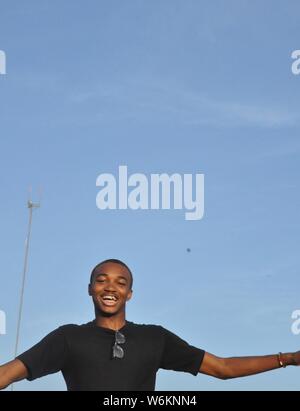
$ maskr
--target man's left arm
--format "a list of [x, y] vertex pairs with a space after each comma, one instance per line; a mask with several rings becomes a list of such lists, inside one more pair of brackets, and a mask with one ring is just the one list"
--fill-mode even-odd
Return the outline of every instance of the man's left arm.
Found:
[[205, 353], [199, 372], [205, 374], [225, 380], [228, 379], [252, 375], [291, 365], [298, 366], [300, 365], [300, 351], [292, 353], [284, 353], [262, 356], [239, 357], [225, 358], [221, 358], [207, 352]]

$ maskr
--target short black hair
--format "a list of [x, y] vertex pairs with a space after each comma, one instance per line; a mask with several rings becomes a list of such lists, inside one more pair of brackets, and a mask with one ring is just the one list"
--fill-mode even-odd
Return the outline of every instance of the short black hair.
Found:
[[133, 276], [131, 271], [127, 265], [122, 261], [118, 259], [110, 258], [112, 259], [107, 259], [97, 264], [93, 269], [91, 273], [90, 280], [90, 284], [92, 283], [93, 279], [93, 277], [97, 268], [105, 263], [113, 263], [121, 265], [127, 269], [130, 275], [131, 280], [130, 287], [132, 290], [133, 282]]

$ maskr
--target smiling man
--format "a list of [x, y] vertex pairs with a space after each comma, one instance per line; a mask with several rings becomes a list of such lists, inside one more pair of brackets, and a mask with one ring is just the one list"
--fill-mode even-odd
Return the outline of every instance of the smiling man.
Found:
[[199, 372], [222, 379], [235, 378], [259, 373], [287, 366], [300, 364], [300, 352], [249, 357], [221, 358], [189, 344], [171, 332], [159, 325], [136, 324], [126, 320], [125, 308], [133, 293], [132, 289], [133, 279], [130, 269], [121, 260], [109, 259], [98, 264], [92, 271], [88, 291], [92, 298], [95, 310], [95, 320], [83, 325], [63, 325], [49, 334], [37, 344], [14, 360], [0, 367], [0, 390], [12, 383], [26, 378], [30, 381], [52, 373], [62, 372], [69, 391], [89, 390], [98, 391], [108, 390], [115, 391], [150, 391], [155, 389], [156, 372], [161, 368], [171, 370], [186, 372], [196, 376]]

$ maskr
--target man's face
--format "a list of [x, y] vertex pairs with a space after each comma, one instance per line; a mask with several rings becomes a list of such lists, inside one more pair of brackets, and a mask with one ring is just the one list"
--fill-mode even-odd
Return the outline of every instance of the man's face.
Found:
[[92, 283], [89, 286], [89, 294], [92, 298], [97, 311], [107, 315], [113, 315], [125, 310], [126, 302], [132, 297], [132, 292], [130, 288], [131, 282], [131, 277], [126, 267], [116, 263], [108, 262], [97, 267], [93, 275]]

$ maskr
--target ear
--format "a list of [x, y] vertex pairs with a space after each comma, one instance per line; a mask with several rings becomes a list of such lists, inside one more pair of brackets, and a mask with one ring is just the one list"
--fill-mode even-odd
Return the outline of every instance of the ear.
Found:
[[133, 292], [133, 290], [130, 290], [127, 296], [126, 301], [129, 301], [131, 299]]
[[89, 284], [88, 287], [88, 292], [89, 296], [92, 296], [91, 289], [91, 284]]

